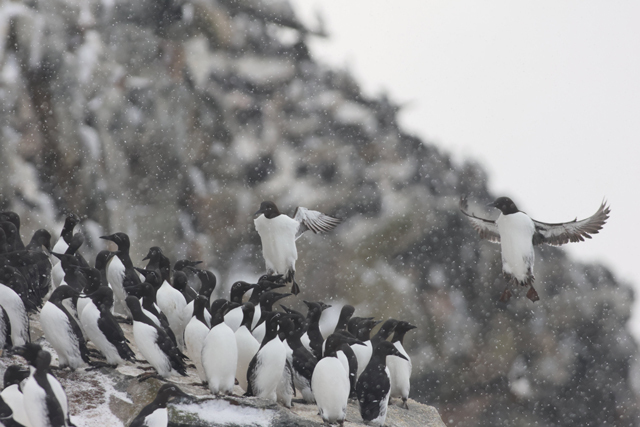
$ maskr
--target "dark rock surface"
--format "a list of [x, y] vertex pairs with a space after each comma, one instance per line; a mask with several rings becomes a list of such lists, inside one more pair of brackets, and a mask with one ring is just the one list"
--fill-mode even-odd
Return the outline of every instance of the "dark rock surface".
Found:
[[24, 237], [42, 226], [59, 233], [66, 210], [82, 215], [87, 245], [81, 249], [88, 258], [104, 246], [97, 236], [121, 230], [131, 235], [133, 260], [138, 264], [150, 246], [159, 245], [172, 260], [187, 257], [199, 259], [219, 274], [219, 294], [227, 294], [231, 281], [256, 276], [264, 270], [259, 241], [250, 217], [262, 200], [271, 199], [290, 214], [299, 204], [347, 219], [332, 235], [300, 238], [297, 271], [303, 298], [355, 305], [358, 314], [403, 318], [420, 327], [407, 336], [406, 345], [414, 361], [412, 397], [437, 407], [449, 426], [542, 425], [625, 426], [639, 423], [638, 395], [629, 378], [638, 350], [626, 328], [633, 299], [632, 291], [603, 266], [577, 264], [556, 248], [540, 248], [534, 273], [541, 301], [534, 304], [517, 294], [507, 306], [496, 302], [504, 286], [498, 247], [480, 240], [457, 210], [459, 196], [467, 193], [475, 210], [495, 197], [487, 190], [487, 174], [477, 163], [458, 164], [436, 146], [405, 133], [396, 122], [398, 107], [386, 98], [367, 98], [348, 74], [315, 63], [304, 41], [314, 31], [302, 27], [286, 1], [230, 0], [97, 1], [27, 0], [0, 3], [0, 209], [11, 209], [22, 215]]

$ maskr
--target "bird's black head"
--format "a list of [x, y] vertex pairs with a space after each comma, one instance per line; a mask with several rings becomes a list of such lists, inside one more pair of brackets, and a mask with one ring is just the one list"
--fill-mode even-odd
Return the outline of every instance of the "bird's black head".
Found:
[[175, 398], [181, 397], [188, 398], [192, 396], [184, 392], [178, 387], [175, 384], [167, 383], [161, 386], [157, 393], [156, 402], [160, 404], [161, 406], [166, 404], [170, 399]]
[[391, 356], [396, 356], [406, 360], [408, 359], [401, 353], [397, 349], [394, 344], [388, 341], [382, 341], [376, 345], [374, 349], [374, 354], [382, 357]]
[[111, 235], [102, 236], [99, 238], [111, 241], [115, 243], [120, 251], [124, 250], [128, 250], [130, 247], [130, 241], [128, 235], [122, 232], [118, 232]]
[[61, 285], [55, 289], [52, 293], [50, 297], [49, 301], [54, 302], [60, 302], [65, 299], [72, 298], [77, 298], [80, 294], [79, 292], [70, 286], [66, 285]]
[[147, 254], [143, 259], [143, 261], [148, 260], [153, 260], [157, 259], [160, 255], [163, 255], [162, 249], [159, 247], [155, 246], [150, 248]]
[[36, 361], [38, 354], [42, 349], [40, 345], [33, 343], [29, 342], [19, 347], [15, 347], [12, 352], [22, 357], [32, 366], [36, 367]]
[[14, 212], [10, 211], [7, 211], [0, 213], [0, 220], [3, 221], [7, 221], [12, 223], [19, 231], [20, 227], [20, 218], [18, 214]]
[[80, 218], [75, 214], [74, 213], [70, 213], [66, 216], [65, 221], [64, 228], [70, 229], [71, 230], [80, 222]]
[[142, 316], [143, 316], [142, 308], [139, 300], [134, 296], [130, 295], [125, 298], [125, 302], [127, 306], [131, 312], [134, 319], [134, 320], [138, 319]]
[[269, 291], [264, 293], [260, 295], [260, 303], [262, 307], [270, 311], [274, 303], [281, 299], [282, 299], [293, 294], [289, 293], [278, 293]]
[[113, 291], [110, 287], [106, 286], [100, 286], [96, 291], [91, 294], [87, 295], [93, 301], [96, 306], [103, 305], [109, 308], [113, 305], [114, 299]]
[[10, 365], [5, 371], [3, 380], [4, 382], [4, 389], [14, 384], [19, 384], [25, 379], [29, 377], [30, 373], [29, 369], [24, 368], [19, 365]]
[[107, 266], [110, 259], [111, 260], [115, 254], [116, 253], [106, 250], [104, 250], [99, 252], [96, 256], [95, 263], [95, 268], [99, 270], [106, 269]]
[[230, 293], [231, 301], [242, 302], [242, 298], [247, 291], [254, 288], [255, 285], [249, 283], [244, 281], [238, 281], [232, 284]]
[[498, 199], [487, 205], [498, 209], [505, 215], [511, 214], [519, 212], [518, 208], [515, 204], [510, 198], [506, 197], [499, 197]]
[[173, 287], [178, 290], [183, 291], [188, 285], [188, 280], [187, 276], [184, 272], [180, 271], [174, 271], [173, 276]]
[[38, 353], [36, 360], [36, 364], [35, 366], [38, 371], [47, 371], [50, 365], [51, 361], [51, 355], [48, 351], [42, 350], [41, 349]]
[[294, 324], [293, 316], [286, 314], [282, 314], [279, 323], [279, 331], [278, 329], [280, 339], [284, 341], [285, 340], [290, 337], [295, 333], [296, 329], [295, 322]]
[[51, 235], [48, 230], [44, 229], [39, 229], [34, 232], [31, 242], [39, 246], [43, 246], [49, 251], [52, 249], [50, 244], [51, 240]]
[[256, 217], [260, 215], [260, 214], [264, 214], [265, 217], [269, 219], [275, 218], [281, 214], [274, 202], [270, 201], [263, 201], [260, 206], [259, 210], [255, 212], [254, 216]]
[[406, 321], [398, 321], [394, 330], [395, 333], [405, 333], [409, 331], [410, 330], [415, 329], [418, 327], [414, 325], [413, 325]]

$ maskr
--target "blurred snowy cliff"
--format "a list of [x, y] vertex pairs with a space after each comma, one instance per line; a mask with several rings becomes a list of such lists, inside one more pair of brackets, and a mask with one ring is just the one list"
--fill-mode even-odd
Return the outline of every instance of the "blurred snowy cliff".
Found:
[[448, 426], [543, 425], [637, 425], [638, 399], [629, 374], [638, 349], [625, 327], [634, 296], [602, 266], [575, 264], [560, 249], [540, 249], [535, 272], [541, 301], [534, 304], [519, 294], [503, 307], [496, 302], [504, 286], [498, 246], [481, 241], [458, 211], [459, 196], [467, 193], [476, 212], [496, 196], [488, 193], [486, 172], [477, 164], [456, 164], [440, 149], [403, 132], [396, 123], [397, 107], [387, 99], [368, 99], [349, 75], [315, 63], [304, 42], [314, 32], [302, 26], [285, 0], [6, 0], [0, 3], [0, 210], [12, 209], [22, 216], [24, 237], [41, 226], [59, 234], [66, 211], [81, 214], [88, 245], [82, 248], [87, 257], [102, 248], [98, 235], [122, 230], [131, 236], [134, 262], [139, 262], [150, 246], [159, 245], [172, 260], [189, 256], [218, 271], [220, 293], [227, 293], [230, 282], [262, 273], [264, 266], [251, 215], [263, 200], [273, 200], [290, 215], [298, 204], [347, 219], [333, 234], [300, 238], [297, 272], [304, 299], [322, 299], [330, 304], [354, 304], [357, 314], [408, 320], [420, 327], [408, 335], [406, 344], [415, 364], [411, 397], [436, 406]]

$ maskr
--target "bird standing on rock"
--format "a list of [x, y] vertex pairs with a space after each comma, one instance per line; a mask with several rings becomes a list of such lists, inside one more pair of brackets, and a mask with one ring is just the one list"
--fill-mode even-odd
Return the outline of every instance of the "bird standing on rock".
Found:
[[395, 398], [397, 397], [402, 399], [402, 406], [406, 409], [408, 409], [407, 401], [410, 389], [410, 379], [412, 367], [411, 360], [403, 345], [403, 340], [405, 335], [408, 331], [416, 328], [416, 326], [412, 325], [405, 321], [399, 321], [394, 330], [394, 334], [391, 341], [399, 352], [405, 356], [406, 360], [395, 356], [387, 356], [387, 364], [390, 374], [390, 397]]
[[283, 274], [286, 283], [292, 283], [291, 292], [296, 296], [299, 292], [299, 287], [295, 280], [295, 263], [298, 257], [295, 241], [306, 231], [310, 230], [315, 233], [332, 231], [342, 220], [319, 212], [301, 207], [296, 208], [293, 218], [281, 213], [273, 201], [265, 201], [260, 204], [260, 208], [255, 214], [254, 225], [261, 239], [263, 254], [268, 274]]
[[40, 313], [40, 323], [45, 337], [56, 351], [58, 355], [60, 367], [68, 366], [73, 370], [89, 362], [88, 353], [84, 336], [79, 325], [76, 320], [62, 303], [63, 300], [79, 296], [79, 292], [66, 285], [62, 285], [55, 289], [50, 298], [44, 305]]
[[168, 378], [174, 374], [179, 374], [183, 376], [187, 376], [185, 361], [186, 356], [179, 351], [164, 330], [158, 326], [147, 316], [143, 312], [139, 300], [133, 296], [128, 296], [125, 301], [133, 317], [133, 332], [136, 345], [138, 349], [149, 363], [153, 366], [159, 375], [164, 378]]
[[[507, 197], [500, 197], [487, 206], [497, 208], [502, 212], [496, 220], [485, 219], [468, 212], [468, 203], [464, 196], [460, 201], [460, 209], [470, 220], [474, 229], [479, 233], [480, 237], [501, 245], [503, 273], [510, 283], [518, 284], [529, 287], [527, 298], [534, 302], [540, 299], [533, 285], [534, 281], [533, 269], [534, 259], [534, 245], [545, 244], [559, 246], [569, 242], [578, 242], [597, 234], [609, 217], [610, 209], [604, 201], [597, 212], [590, 217], [580, 221], [576, 220], [570, 222], [550, 224], [534, 220], [525, 213], [519, 210], [513, 201]], [[503, 292], [500, 301], [505, 302], [509, 300], [512, 294], [509, 283]]]
[[390, 393], [390, 373], [386, 365], [386, 357], [392, 355], [406, 360], [406, 358], [390, 341], [381, 341], [374, 347], [372, 356], [367, 366], [358, 379], [356, 387], [356, 391], [360, 407], [360, 412], [365, 424], [371, 424], [377, 426], [384, 426], [386, 418], [388, 404]]

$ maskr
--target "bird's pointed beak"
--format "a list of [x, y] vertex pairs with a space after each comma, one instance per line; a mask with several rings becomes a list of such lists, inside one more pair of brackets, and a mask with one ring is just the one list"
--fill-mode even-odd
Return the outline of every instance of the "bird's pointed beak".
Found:
[[399, 357], [405, 360], [408, 360], [406, 356], [405, 356], [396, 349], [394, 348], [391, 355]]
[[496, 207], [495, 202], [492, 202], [488, 204], [485, 206], [494, 208]]
[[113, 241], [113, 235], [107, 235], [103, 236], [100, 236], [100, 238], [106, 240]]

